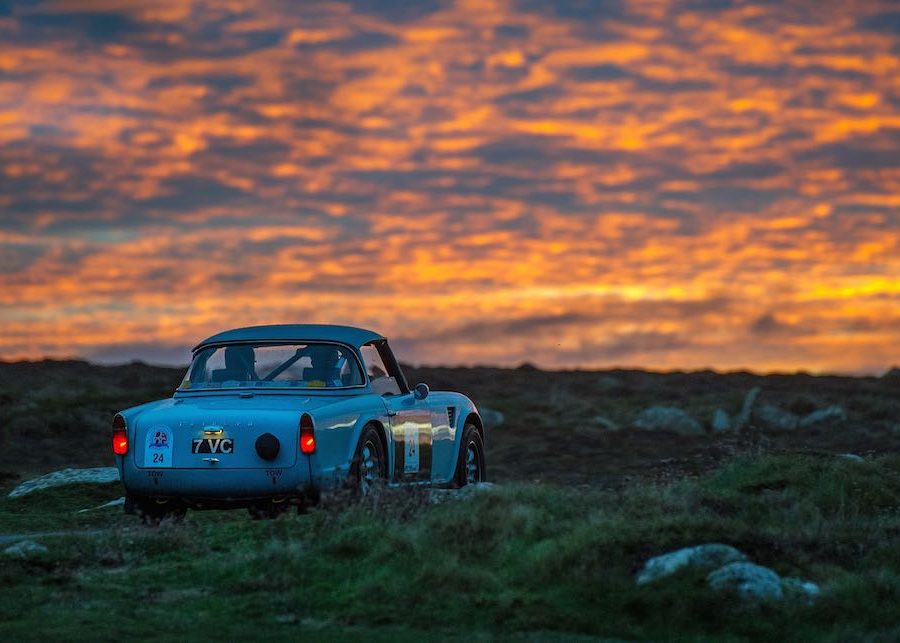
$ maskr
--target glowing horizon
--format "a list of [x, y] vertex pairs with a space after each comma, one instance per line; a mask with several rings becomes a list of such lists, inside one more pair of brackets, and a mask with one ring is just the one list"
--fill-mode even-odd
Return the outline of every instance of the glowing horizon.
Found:
[[149, 5], [111, 0], [0, 2], [0, 360], [79, 357], [95, 360], [185, 363], [189, 346], [221, 329], [265, 323], [341, 323], [373, 328], [392, 339], [402, 360], [418, 364], [677, 369], [882, 373], [900, 360], [890, 348], [900, 346], [900, 13], [893, 2], [572, 1], [268, 2], [166, 0]]

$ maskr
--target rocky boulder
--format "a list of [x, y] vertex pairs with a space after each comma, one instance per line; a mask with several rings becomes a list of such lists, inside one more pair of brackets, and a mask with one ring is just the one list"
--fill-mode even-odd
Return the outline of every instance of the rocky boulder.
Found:
[[618, 431], [620, 428], [614, 421], [603, 416], [598, 415], [591, 418], [590, 423], [592, 425], [607, 431]]
[[808, 414], [799, 421], [799, 428], [807, 428], [817, 424], [828, 423], [836, 423], [846, 421], [847, 417], [845, 409], [839, 405], [833, 405], [822, 409], [818, 410]]
[[711, 543], [684, 548], [649, 559], [635, 578], [637, 585], [647, 584], [672, 575], [685, 568], [706, 569], [715, 569], [730, 563], [747, 560], [746, 556], [735, 548], [725, 544]]
[[714, 412], [711, 423], [711, 426], [714, 433], [723, 433], [731, 431], [732, 426], [730, 418], [727, 412], [722, 409], [718, 409]]
[[47, 474], [20, 484], [9, 493], [7, 497], [16, 498], [43, 489], [70, 484], [89, 483], [102, 484], [114, 482], [119, 480], [118, 468], [113, 467], [102, 467], [98, 468], [78, 469], [65, 469]]
[[787, 599], [811, 605], [817, 600], [821, 593], [821, 589], [817, 584], [810, 581], [799, 578], [791, 577], [782, 578], [781, 584], [784, 595]]
[[767, 404], [755, 409], [753, 415], [755, 421], [766, 428], [789, 431], [795, 429], [799, 426], [800, 418], [797, 416], [772, 405]]
[[486, 429], [490, 429], [498, 427], [504, 424], [505, 420], [504, 414], [496, 410], [489, 408], [490, 407], [479, 406], [478, 409], [479, 414]]
[[102, 504], [95, 507], [78, 510], [78, 513], [83, 513], [96, 510], [122, 506], [126, 505], [126, 499], [124, 496], [119, 498], [112, 500]]
[[710, 573], [707, 578], [708, 585], [714, 590], [732, 592], [744, 599], [756, 601], [780, 601], [784, 595], [780, 576], [771, 569], [749, 562], [732, 562]]
[[584, 422], [577, 425], [574, 430], [578, 435], [593, 436], [598, 436], [613, 431], [617, 431], [621, 429], [615, 422], [603, 416], [597, 415]]
[[3, 555], [13, 558], [21, 559], [23, 560], [48, 553], [48, 548], [40, 544], [30, 540], [23, 540], [6, 547], [3, 551]]
[[479, 494], [492, 490], [495, 485], [489, 482], [481, 482], [473, 484], [469, 484], [457, 489], [444, 489], [434, 488], [430, 489], [428, 500], [430, 504], [440, 504], [446, 501], [464, 500], [470, 499]]
[[752, 416], [756, 400], [762, 390], [758, 387], [754, 387], [746, 395], [740, 411], [736, 417], [733, 424], [733, 429], [739, 432], [747, 427]]
[[683, 435], [701, 435], [705, 433], [702, 425], [681, 409], [670, 407], [654, 406], [641, 412], [634, 424], [637, 429], [656, 431], [671, 431]]

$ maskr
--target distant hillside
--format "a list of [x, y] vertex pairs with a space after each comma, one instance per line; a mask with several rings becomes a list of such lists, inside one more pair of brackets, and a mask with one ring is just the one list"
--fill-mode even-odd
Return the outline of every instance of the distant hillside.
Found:
[[[495, 479], [542, 479], [581, 484], [620, 485], [634, 477], [661, 478], [704, 471], [742, 450], [865, 452], [900, 451], [900, 382], [894, 377], [872, 378], [796, 375], [719, 374], [707, 371], [692, 373], [653, 373], [623, 370], [546, 372], [530, 367], [516, 369], [476, 368], [406, 368], [409, 383], [426, 382], [434, 389], [453, 389], [469, 395], [479, 405], [502, 413], [506, 422], [488, 433], [489, 475]], [[156, 367], [140, 363], [104, 367], [79, 361], [34, 362], [0, 363], [0, 471], [15, 472], [45, 470], [67, 465], [103, 465], [112, 462], [108, 441], [112, 416], [120, 409], [172, 395], [185, 369]], [[845, 412], [846, 419], [829, 420], [804, 429], [782, 430], [756, 418], [742, 433], [713, 434], [712, 417], [719, 408], [733, 418], [738, 414], [748, 392], [755, 387], [762, 389], [756, 405], [798, 418], [837, 405]], [[653, 406], [679, 407], [702, 427], [698, 435], [679, 435], [673, 432], [640, 430], [633, 427], [641, 411]]]

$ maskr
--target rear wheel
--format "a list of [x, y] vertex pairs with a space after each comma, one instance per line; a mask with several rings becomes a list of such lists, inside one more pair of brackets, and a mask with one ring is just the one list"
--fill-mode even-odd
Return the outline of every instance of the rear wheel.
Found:
[[484, 449], [484, 444], [478, 429], [472, 424], [466, 424], [461, 442], [458, 463], [454, 482], [456, 486], [460, 487], [470, 484], [477, 484], [486, 480], [486, 473]]
[[353, 460], [351, 470], [351, 481], [359, 495], [366, 496], [370, 494], [375, 486], [384, 481], [387, 471], [387, 463], [385, 450], [378, 430], [369, 424], [363, 431]]

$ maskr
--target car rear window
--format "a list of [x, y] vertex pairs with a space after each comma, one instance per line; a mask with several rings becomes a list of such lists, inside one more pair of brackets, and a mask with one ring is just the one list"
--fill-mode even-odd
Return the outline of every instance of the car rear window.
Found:
[[343, 388], [363, 385], [365, 380], [355, 354], [347, 347], [337, 344], [318, 342], [317, 343], [265, 344], [244, 343], [207, 347], [197, 352], [180, 387], [181, 390], [260, 387], [265, 388]]

